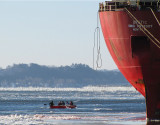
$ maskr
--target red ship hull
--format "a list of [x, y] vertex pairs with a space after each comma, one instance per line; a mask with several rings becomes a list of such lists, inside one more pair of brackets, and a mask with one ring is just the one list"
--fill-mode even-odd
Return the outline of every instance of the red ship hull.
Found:
[[[110, 53], [116, 64], [121, 72], [130, 83], [138, 91], [145, 97], [146, 101], [147, 118], [150, 120], [160, 120], [160, 48], [150, 39], [156, 38], [159, 42], [160, 38], [160, 27], [153, 14], [150, 9], [146, 11], [138, 10], [128, 10], [136, 19], [140, 21], [140, 22], [153, 36], [150, 35], [148, 36], [140, 29], [141, 25], [139, 25], [127, 11], [123, 10], [124, 11], [100, 11], [99, 14], [101, 26], [106, 44]], [[160, 12], [155, 11], [155, 14], [158, 20], [160, 20]]]
[[70, 109], [75, 108], [76, 108], [76, 105], [61, 105], [59, 106], [50, 106], [51, 109], [61, 109], [72, 108]]

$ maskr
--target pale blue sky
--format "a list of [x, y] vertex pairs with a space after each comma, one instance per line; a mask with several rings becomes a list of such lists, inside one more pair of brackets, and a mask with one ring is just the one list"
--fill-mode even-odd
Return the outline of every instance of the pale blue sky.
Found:
[[[97, 21], [97, 14], [99, 2], [102, 2], [102, 0], [98, 1], [72, 1], [64, 0], [58, 1], [50, 0], [46, 1], [40, 0], [29, 1], [11, 0], [3, 1], [5, 0], [0, 0], [0, 60], [0, 67], [6, 67], [7, 65], [11, 65], [21, 63], [37, 63], [41, 65], [59, 66], [64, 65], [70, 65], [73, 63], [81, 63], [86, 64], [92, 67], [92, 54], [94, 35], [94, 31], [96, 27]], [[117, 69], [109, 53], [104, 41], [102, 34], [101, 35], [101, 51], [103, 62], [102, 69]]]

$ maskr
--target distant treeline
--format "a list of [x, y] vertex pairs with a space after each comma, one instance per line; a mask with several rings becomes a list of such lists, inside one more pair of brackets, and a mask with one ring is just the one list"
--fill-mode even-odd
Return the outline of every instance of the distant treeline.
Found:
[[129, 85], [129, 84], [120, 72], [115, 70], [111, 71], [107, 70], [94, 70], [87, 65], [81, 64], [73, 64], [70, 66], [53, 67], [40, 65], [32, 63], [30, 64], [14, 64], [13, 66], [9, 66], [5, 69], [0, 69], [0, 87], [30, 87], [28, 86], [37, 87], [80, 87], [88, 85], [110, 85], [108, 86], [115, 85]]

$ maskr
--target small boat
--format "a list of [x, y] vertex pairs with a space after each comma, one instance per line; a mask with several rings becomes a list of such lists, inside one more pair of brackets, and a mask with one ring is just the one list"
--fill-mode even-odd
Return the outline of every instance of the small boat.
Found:
[[51, 109], [59, 109], [72, 108], [70, 109], [75, 108], [76, 108], [76, 105], [59, 105], [57, 106], [50, 106]]

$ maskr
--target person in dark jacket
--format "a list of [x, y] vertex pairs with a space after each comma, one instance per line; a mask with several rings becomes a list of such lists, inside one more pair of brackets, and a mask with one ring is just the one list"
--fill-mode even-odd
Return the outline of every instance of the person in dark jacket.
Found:
[[62, 101], [59, 101], [58, 106], [61, 106], [62, 105]]
[[66, 102], [62, 101], [62, 105], [65, 105], [65, 103]]
[[54, 106], [54, 104], [52, 100], [49, 104], [50, 106]]
[[70, 101], [70, 105], [73, 105], [73, 103], [74, 102]]

